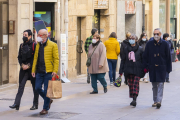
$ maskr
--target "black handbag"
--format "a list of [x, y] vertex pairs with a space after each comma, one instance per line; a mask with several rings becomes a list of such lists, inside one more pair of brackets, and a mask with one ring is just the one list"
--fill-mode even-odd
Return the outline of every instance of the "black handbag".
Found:
[[86, 65], [88, 68], [91, 64], [91, 58], [94, 53], [94, 52], [96, 49], [98, 45], [97, 45], [90, 57], [88, 57], [86, 64]]

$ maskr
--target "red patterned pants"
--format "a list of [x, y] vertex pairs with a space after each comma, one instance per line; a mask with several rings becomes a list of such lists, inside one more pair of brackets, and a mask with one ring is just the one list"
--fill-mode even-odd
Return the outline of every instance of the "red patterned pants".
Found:
[[130, 98], [133, 98], [133, 94], [134, 95], [138, 96], [139, 92], [139, 83], [140, 77], [138, 77], [134, 75], [129, 75], [128, 78], [129, 92]]

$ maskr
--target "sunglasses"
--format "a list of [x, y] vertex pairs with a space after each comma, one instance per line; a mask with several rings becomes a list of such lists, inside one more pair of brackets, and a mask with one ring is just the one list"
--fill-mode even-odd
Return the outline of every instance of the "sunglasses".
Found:
[[159, 33], [154, 33], [154, 36], [157, 35], [159, 36]]

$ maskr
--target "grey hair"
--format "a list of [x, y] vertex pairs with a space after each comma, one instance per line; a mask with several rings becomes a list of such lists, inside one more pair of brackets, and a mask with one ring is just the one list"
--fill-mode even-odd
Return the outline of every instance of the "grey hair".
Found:
[[156, 28], [155, 30], [154, 28], [154, 31], [157, 30], [161, 33], [162, 33], [162, 30], [160, 28]]

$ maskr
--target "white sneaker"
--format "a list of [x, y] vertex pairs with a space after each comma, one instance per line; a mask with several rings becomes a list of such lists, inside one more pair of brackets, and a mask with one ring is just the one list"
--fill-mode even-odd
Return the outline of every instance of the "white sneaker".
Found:
[[140, 82], [144, 81], [142, 77], [140, 80]]
[[145, 82], [146, 83], [150, 82], [146, 79], [144, 80]]
[[110, 82], [110, 86], [113, 86], [113, 82]]

